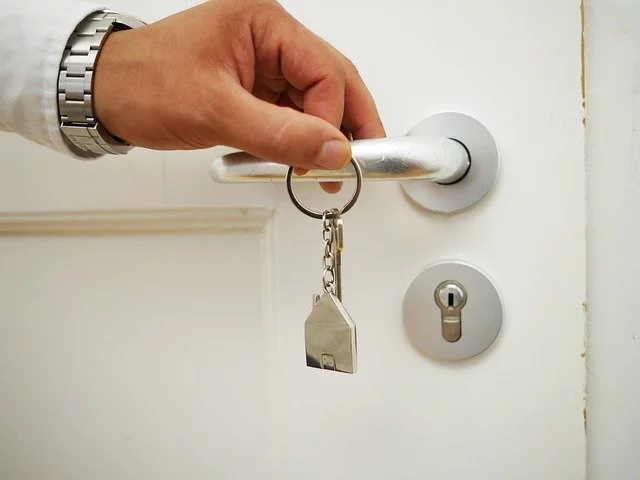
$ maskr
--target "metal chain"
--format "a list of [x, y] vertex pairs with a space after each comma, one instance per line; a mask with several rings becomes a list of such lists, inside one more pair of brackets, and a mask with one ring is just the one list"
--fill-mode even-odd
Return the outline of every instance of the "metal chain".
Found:
[[333, 252], [335, 237], [335, 232], [333, 226], [332, 215], [330, 211], [325, 210], [322, 217], [323, 223], [323, 234], [322, 232], [324, 246], [323, 267], [323, 274], [322, 276], [324, 292], [336, 295], [335, 277], [335, 257]]

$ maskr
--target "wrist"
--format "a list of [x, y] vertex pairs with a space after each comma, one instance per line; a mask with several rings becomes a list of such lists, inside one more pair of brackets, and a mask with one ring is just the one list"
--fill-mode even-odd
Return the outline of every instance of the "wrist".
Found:
[[129, 31], [117, 31], [111, 33], [103, 45], [100, 55], [97, 60], [93, 78], [93, 107], [96, 119], [112, 136], [126, 144], [131, 144], [131, 140], [126, 133], [126, 127], [121, 120], [127, 113], [127, 104], [126, 100], [128, 96], [127, 86], [133, 79], [121, 78], [128, 76], [125, 56], [121, 53], [126, 52], [126, 37]]

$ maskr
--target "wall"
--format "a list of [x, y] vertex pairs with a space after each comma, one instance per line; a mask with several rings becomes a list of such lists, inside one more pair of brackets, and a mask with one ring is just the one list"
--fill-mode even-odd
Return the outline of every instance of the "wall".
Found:
[[587, 413], [589, 478], [595, 480], [636, 479], [640, 474], [640, 284], [640, 133], [640, 5], [637, 1], [588, 0], [585, 8], [586, 30], [587, 163], [588, 181], [588, 318], [588, 409]]

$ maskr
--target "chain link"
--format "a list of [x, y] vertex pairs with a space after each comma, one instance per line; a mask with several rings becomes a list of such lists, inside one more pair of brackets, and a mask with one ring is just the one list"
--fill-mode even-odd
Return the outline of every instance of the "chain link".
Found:
[[323, 274], [322, 276], [324, 292], [336, 295], [335, 275], [335, 257], [333, 252], [335, 237], [335, 233], [332, 218], [332, 213], [326, 209], [323, 213], [322, 219], [323, 221], [323, 232], [322, 234], [324, 246], [323, 267]]

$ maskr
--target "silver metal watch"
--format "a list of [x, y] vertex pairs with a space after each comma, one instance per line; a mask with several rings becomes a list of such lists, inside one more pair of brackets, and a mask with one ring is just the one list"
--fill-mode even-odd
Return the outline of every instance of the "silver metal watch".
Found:
[[133, 147], [110, 135], [95, 117], [92, 98], [93, 86], [93, 73], [102, 47], [109, 34], [114, 30], [131, 29], [145, 25], [145, 23], [133, 17], [107, 10], [103, 10], [89, 15], [78, 25], [68, 40], [60, 66], [58, 85], [58, 105], [62, 134], [76, 147], [87, 154], [125, 154]]

